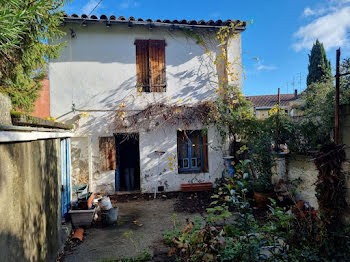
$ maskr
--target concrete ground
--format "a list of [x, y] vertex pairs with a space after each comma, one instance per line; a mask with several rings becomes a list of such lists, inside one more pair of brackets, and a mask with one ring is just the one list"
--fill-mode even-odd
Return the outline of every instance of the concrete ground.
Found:
[[[67, 262], [80, 261], [102, 261], [110, 259], [114, 259], [124, 257], [130, 257], [136, 255], [137, 251], [132, 242], [133, 240], [140, 250], [147, 249], [150, 253], [162, 246], [162, 241], [164, 232], [173, 228], [173, 222], [172, 217], [174, 213], [173, 207], [176, 199], [171, 199], [163, 200], [157, 199], [148, 201], [144, 200], [137, 200], [124, 203], [117, 203], [113, 205], [119, 207], [119, 211], [118, 224], [114, 226], [99, 228], [93, 227], [86, 230], [86, 236], [81, 244], [65, 254], [63, 261]], [[181, 225], [185, 224], [187, 218], [192, 218], [196, 216], [200, 216], [199, 214], [177, 213], [176, 219]], [[122, 234], [128, 232], [133, 232], [129, 234], [132, 241]]]

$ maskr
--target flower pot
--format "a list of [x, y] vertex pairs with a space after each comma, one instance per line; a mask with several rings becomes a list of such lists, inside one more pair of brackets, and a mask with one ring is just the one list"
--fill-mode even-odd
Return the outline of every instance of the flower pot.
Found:
[[270, 199], [268, 199], [273, 197], [273, 193], [264, 193], [254, 192], [254, 196], [253, 196], [256, 203], [256, 206], [259, 208], [266, 208], [269, 203], [270, 205]]
[[92, 208], [94, 209], [82, 210], [70, 210], [69, 213], [70, 214], [73, 227], [77, 228], [83, 226], [90, 226], [93, 220], [96, 208]]
[[210, 191], [213, 187], [213, 183], [209, 182], [205, 183], [201, 183], [185, 184], [181, 184], [181, 191], [186, 192], [206, 191]]

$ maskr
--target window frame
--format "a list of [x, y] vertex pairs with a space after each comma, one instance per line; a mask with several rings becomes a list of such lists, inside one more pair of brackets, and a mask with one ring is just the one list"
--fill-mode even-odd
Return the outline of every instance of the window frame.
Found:
[[[203, 134], [201, 130], [188, 130], [186, 131], [177, 131], [177, 138], [178, 160], [178, 173], [180, 174], [193, 173], [202, 173], [209, 172], [208, 169], [208, 157], [203, 155], [208, 153], [208, 149], [203, 148], [208, 146], [204, 143], [204, 136], [206, 137], [205, 141], [207, 141], [207, 134]], [[192, 147], [193, 149], [191, 137], [195, 134], [198, 134], [200, 137], [200, 144], [199, 142], [200, 150], [200, 157], [192, 157]], [[183, 132], [186, 132], [187, 140], [187, 158], [180, 158], [179, 138], [180, 139], [185, 136]], [[180, 167], [180, 161], [185, 162], [183, 161], [187, 160], [188, 162], [188, 167], [184, 168], [185, 167]], [[199, 159], [200, 161], [200, 166], [198, 166], [198, 164], [194, 167], [192, 167], [192, 160], [196, 158], [197, 164]], [[196, 131], [200, 133], [194, 133]], [[183, 164], [182, 166], [184, 166], [184, 163]]]

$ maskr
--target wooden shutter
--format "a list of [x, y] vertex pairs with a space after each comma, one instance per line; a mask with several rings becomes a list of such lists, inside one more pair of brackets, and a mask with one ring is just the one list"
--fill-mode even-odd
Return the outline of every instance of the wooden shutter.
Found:
[[148, 47], [149, 40], [137, 40], [135, 41], [136, 49], [136, 62], [137, 82], [137, 86], [138, 90], [141, 86], [143, 92], [150, 92], [149, 81], [149, 45]]
[[149, 56], [150, 78], [150, 91], [153, 92], [162, 92], [166, 91], [165, 67], [165, 41], [163, 40], [149, 40]]
[[209, 172], [208, 163], [208, 146], [207, 137], [207, 133], [205, 133], [202, 137], [203, 148], [202, 152], [203, 156], [203, 172]]
[[100, 165], [101, 171], [105, 171], [114, 170], [116, 169], [116, 153], [115, 140], [114, 136], [112, 137], [99, 137], [99, 141], [100, 159]]

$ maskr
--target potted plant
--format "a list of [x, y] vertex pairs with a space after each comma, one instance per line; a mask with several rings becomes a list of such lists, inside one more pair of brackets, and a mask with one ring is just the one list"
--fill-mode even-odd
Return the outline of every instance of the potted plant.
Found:
[[253, 183], [254, 199], [258, 208], [266, 208], [267, 206], [270, 202], [269, 198], [273, 197], [274, 190], [274, 186], [271, 181], [271, 175], [269, 174], [262, 174], [258, 176], [258, 177]]

